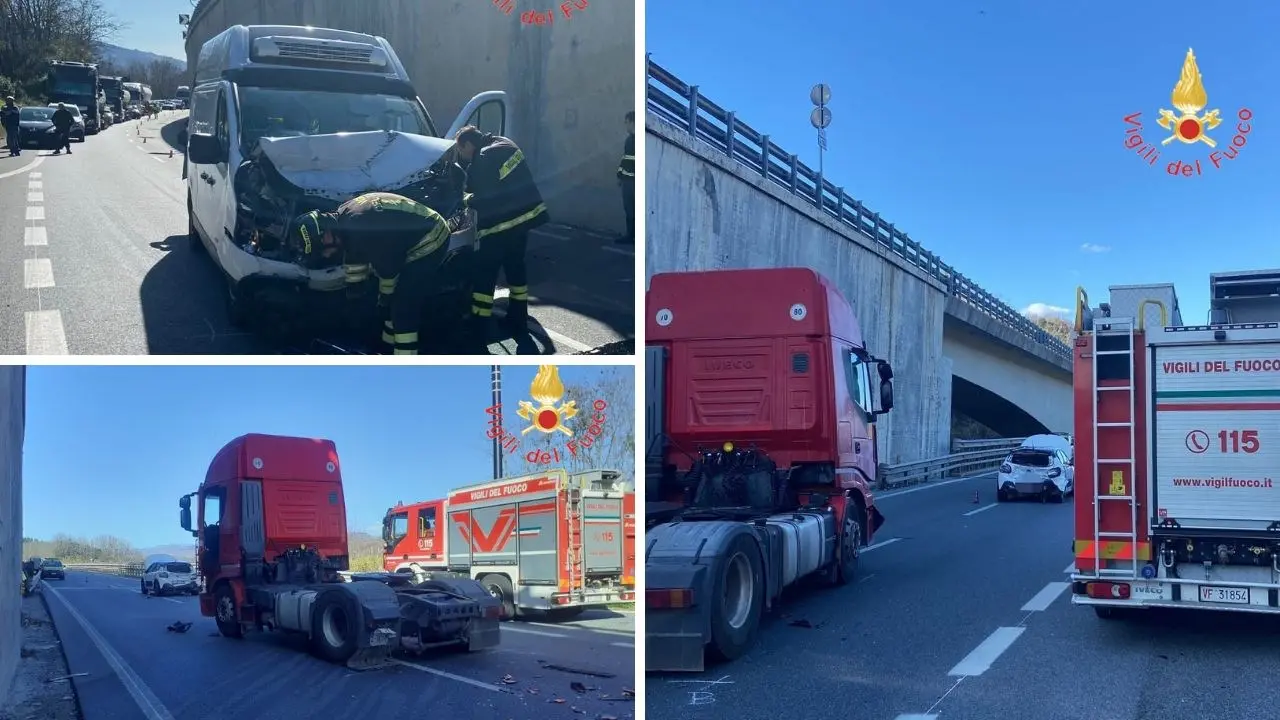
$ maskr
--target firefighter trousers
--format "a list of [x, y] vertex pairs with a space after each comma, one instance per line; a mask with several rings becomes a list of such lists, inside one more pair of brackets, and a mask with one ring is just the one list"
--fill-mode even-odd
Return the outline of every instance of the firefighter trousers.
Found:
[[[394, 282], [394, 290], [388, 294], [384, 293], [380, 300], [383, 304], [383, 328], [382, 339], [392, 354], [403, 355], [417, 355], [420, 351], [420, 333], [425, 315], [428, 311], [427, 303], [436, 279], [435, 265], [433, 255], [406, 264]], [[379, 278], [381, 284], [390, 280]]]
[[526, 260], [528, 230], [522, 225], [481, 238], [472, 287], [472, 318], [484, 320], [491, 317], [494, 305], [494, 296], [500, 271], [504, 272], [510, 294], [506, 322], [516, 335], [527, 333], [528, 303], [528, 282]]
[[625, 239], [627, 242], [634, 243], [635, 239], [635, 186], [634, 179], [624, 178], [619, 183], [622, 195], [627, 228]]

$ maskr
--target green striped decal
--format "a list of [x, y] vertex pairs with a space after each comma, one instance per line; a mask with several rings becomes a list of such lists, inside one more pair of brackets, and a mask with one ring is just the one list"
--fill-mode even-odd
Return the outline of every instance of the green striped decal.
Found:
[[1219, 391], [1161, 391], [1156, 393], [1156, 399], [1193, 398], [1225, 398], [1280, 397], [1280, 390], [1223, 390]]

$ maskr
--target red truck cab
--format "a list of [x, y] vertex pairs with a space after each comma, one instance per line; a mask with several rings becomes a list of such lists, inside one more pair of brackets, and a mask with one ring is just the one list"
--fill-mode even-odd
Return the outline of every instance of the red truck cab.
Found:
[[[892, 409], [892, 367], [868, 352], [852, 307], [829, 279], [806, 267], [662, 273], [652, 277], [646, 301], [646, 574], [647, 670], [702, 670], [702, 644], [726, 660], [741, 656], [754, 641], [760, 617], [787, 586], [818, 572], [840, 586], [856, 574], [860, 552], [884, 521], [871, 496], [877, 475], [876, 418]], [[729, 618], [718, 595], [727, 585], [728, 567], [739, 560], [752, 568], [751, 609]]]

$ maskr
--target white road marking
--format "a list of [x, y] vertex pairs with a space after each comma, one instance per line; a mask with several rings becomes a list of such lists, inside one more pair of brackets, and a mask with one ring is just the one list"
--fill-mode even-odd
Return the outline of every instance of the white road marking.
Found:
[[31, 355], [65, 355], [69, 354], [65, 332], [60, 311], [56, 310], [27, 311], [25, 315], [26, 335], [26, 354]]
[[38, 180], [29, 180], [28, 187], [28, 191], [42, 191], [43, 185], [42, 181]]
[[1076, 564], [1074, 561], [1066, 567], [1065, 571], [1064, 569], [1064, 574], [1075, 574], [1076, 570]]
[[605, 251], [610, 252], [629, 257], [634, 257], [634, 251], [626, 249], [627, 248], [611, 245], [606, 245], [601, 248]]
[[31, 192], [29, 191], [27, 195], [27, 203], [43, 203], [44, 199], [42, 192]]
[[899, 541], [901, 538], [894, 537], [865, 547], [862, 549], [862, 553], [870, 552], [870, 551], [881, 548]]
[[24, 229], [24, 245], [30, 247], [48, 246], [46, 227], [40, 226], [26, 226]]
[[948, 675], [955, 676], [969, 677], [982, 675], [1004, 651], [1008, 649], [1024, 631], [1024, 627], [1001, 627], [995, 630], [981, 644], [949, 671]]
[[62, 604], [67, 613], [75, 619], [112, 669], [148, 720], [174, 720], [174, 717], [150, 689], [125, 661], [71, 603], [60, 597], [60, 591], [45, 583], [45, 587]]
[[1024, 612], [1040, 612], [1044, 611], [1068, 588], [1070, 584], [1066, 582], [1050, 582], [1020, 609]]
[[935, 720], [939, 716], [936, 714], [912, 713], [910, 714], [901, 714], [894, 719], [896, 720]]
[[42, 178], [42, 173], [40, 172], [33, 172], [30, 174], [30, 178], [34, 180], [34, 179], [38, 179]]
[[[37, 156], [34, 160], [24, 167], [4, 173], [0, 173], [0, 179], [3, 179], [28, 172], [32, 170], [43, 162], [45, 156]], [[40, 173], [32, 173], [30, 177], [35, 178], [40, 177]]]
[[28, 221], [41, 221], [45, 220], [44, 208], [41, 206], [28, 206], [26, 209], [26, 215], [25, 219]]
[[557, 240], [564, 241], [571, 240], [573, 236], [570, 234], [566, 235], [543, 228], [534, 229], [533, 233], [542, 236]]
[[993, 508], [998, 506], [998, 503], [992, 503], [987, 505], [970, 511], [962, 514], [968, 518], [969, 517]]
[[469, 678], [404, 660], [392, 659], [390, 662], [431, 674], [461, 682], [482, 689], [495, 692], [503, 692], [502, 688]]
[[549, 637], [558, 637], [563, 638], [568, 636], [561, 633], [555, 633], [529, 629], [527, 628], [515, 627], [505, 624], [500, 628], [505, 631]]
[[877, 501], [889, 498], [897, 497], [936, 488], [976, 479], [980, 479], [992, 476], [996, 473], [994, 471], [983, 474], [937, 482], [927, 483], [905, 489], [892, 491], [884, 493], [877, 493], [875, 497]]
[[51, 288], [55, 286], [53, 275], [51, 260], [44, 258], [24, 259], [24, 286], [28, 289], [40, 289]]
[[611, 646], [626, 648], [634, 648], [634, 643], [617, 642], [613, 642], [615, 643], [611, 643], [610, 642]]
[[[593, 349], [592, 346], [587, 345], [544, 326], [541, 326], [543, 330], [552, 341], [559, 345], [563, 345], [579, 352], [584, 352]], [[494, 296], [495, 300], [503, 298], [509, 298], [510, 292], [509, 288], [500, 288], [495, 291]], [[493, 313], [495, 317], [505, 317], [505, 310], [499, 308], [495, 308]]]

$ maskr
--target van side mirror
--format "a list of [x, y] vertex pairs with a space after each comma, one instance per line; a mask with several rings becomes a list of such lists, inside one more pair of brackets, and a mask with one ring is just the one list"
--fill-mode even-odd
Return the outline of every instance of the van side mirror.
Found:
[[186, 156], [191, 163], [201, 165], [215, 164], [225, 161], [225, 152], [216, 136], [192, 133], [188, 135]]

